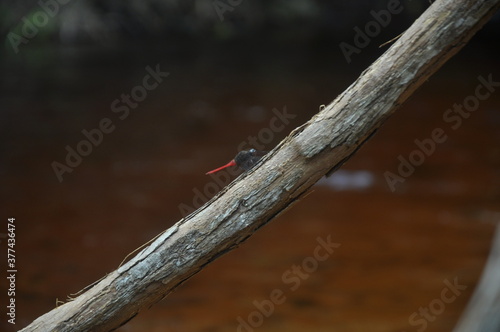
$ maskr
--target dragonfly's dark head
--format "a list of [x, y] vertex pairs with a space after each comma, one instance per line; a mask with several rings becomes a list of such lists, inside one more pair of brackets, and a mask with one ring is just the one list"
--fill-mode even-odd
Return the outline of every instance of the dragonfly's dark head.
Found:
[[240, 151], [232, 161], [225, 165], [214, 170], [208, 172], [205, 174], [211, 174], [219, 171], [225, 168], [232, 166], [237, 166], [244, 170], [248, 170], [254, 166], [265, 153], [264, 151], [258, 151], [254, 149]]
[[234, 160], [238, 166], [244, 170], [247, 170], [253, 167], [258, 161], [265, 153], [260, 151], [258, 151], [252, 148], [248, 150], [242, 151], [239, 152], [234, 159]]
[[248, 150], [241, 151], [235, 156], [234, 160], [238, 166], [245, 164], [245, 163], [255, 155], [256, 150], [255, 149], [252, 149]]

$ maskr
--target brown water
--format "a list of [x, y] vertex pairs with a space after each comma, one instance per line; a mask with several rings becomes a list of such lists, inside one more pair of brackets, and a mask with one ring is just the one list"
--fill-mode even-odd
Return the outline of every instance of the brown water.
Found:
[[[236, 331], [243, 320], [247, 326], [240, 331], [416, 331], [425, 326], [425, 331], [451, 331], [477, 284], [489, 251], [493, 228], [500, 218], [500, 132], [499, 91], [492, 93], [455, 131], [443, 119], [443, 112], [475, 92], [479, 75], [500, 81], [499, 64], [485, 51], [469, 48], [421, 88], [342, 169], [346, 171], [321, 181], [310, 195], [249, 239], [245, 244], [213, 263], [158, 304], [140, 314], [119, 331]], [[4, 218], [16, 216], [16, 288], [17, 318], [16, 331], [55, 306], [56, 298], [63, 299], [115, 269], [126, 254], [181, 219], [180, 204], [192, 205], [196, 189], [202, 191], [210, 179], [203, 173], [232, 159], [239, 143], [268, 125], [275, 108], [297, 116], [265, 146], [269, 149], [349, 85], [363, 68], [338, 66], [306, 54], [284, 50], [286, 61], [255, 59], [249, 64], [216, 52], [186, 59], [158, 53], [136, 62], [129, 59], [111, 66], [120, 56], [110, 54], [108, 59], [88, 54], [76, 62], [64, 61], [33, 69], [39, 76], [25, 81], [11, 73], [2, 98], [6, 106], [2, 113], [4, 149], [2, 196]], [[66, 144], [74, 147], [84, 138], [80, 130], [95, 128], [103, 117], [111, 118], [116, 129], [103, 137], [102, 143], [59, 183], [50, 165], [54, 160], [64, 162]], [[406, 157], [417, 148], [413, 140], [429, 138], [433, 129], [441, 128], [448, 137], [393, 193], [385, 181], [384, 171], [397, 172], [400, 154]], [[109, 109], [112, 101], [141, 82], [147, 65], [154, 67], [161, 58], [160, 67], [171, 74], [123, 121]], [[313, 259], [319, 238], [340, 244], [322, 262]], [[308, 273], [292, 273], [294, 265], [304, 265]], [[253, 301], [264, 307], [267, 317], [259, 312]], [[430, 306], [428, 319], [418, 313]], [[450, 283], [458, 284], [458, 289], [446, 291]], [[14, 330], [2, 320], [2, 330]], [[270, 298], [280, 303], [269, 307]]]

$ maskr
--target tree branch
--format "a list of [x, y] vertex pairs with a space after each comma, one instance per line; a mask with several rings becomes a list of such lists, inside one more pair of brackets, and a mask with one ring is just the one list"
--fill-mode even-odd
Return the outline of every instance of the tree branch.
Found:
[[179, 285], [218, 257], [234, 248], [304, 195], [313, 184], [326, 174], [342, 165], [410, 95], [444, 63], [467, 43], [472, 36], [494, 13], [499, 6], [499, 0], [441, 0], [434, 3], [403, 35], [397, 42], [374, 63], [345, 91], [324, 109], [305, 124], [296, 129], [273, 150], [264, 157], [258, 165], [231, 183], [205, 205], [164, 232], [151, 244], [130, 261], [111, 273], [82, 295], [40, 317], [22, 331], [108, 331], [126, 323], [142, 309], [150, 306], [163, 298]]

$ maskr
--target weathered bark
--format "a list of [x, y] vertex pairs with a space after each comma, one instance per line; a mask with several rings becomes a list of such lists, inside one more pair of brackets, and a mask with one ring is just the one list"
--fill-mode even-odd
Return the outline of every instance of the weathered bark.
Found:
[[397, 42], [374, 63], [344, 92], [308, 122], [296, 129], [273, 150], [265, 156], [258, 166], [243, 174], [202, 207], [167, 230], [151, 244], [130, 261], [107, 276], [84, 294], [40, 317], [22, 331], [108, 331], [116, 328], [132, 318], [142, 309], [151, 306], [216, 258], [234, 248], [304, 195], [313, 184], [326, 174], [342, 165], [411, 94], [447, 60], [466, 44], [472, 36], [493, 14], [499, 6], [500, 0], [442, 0], [434, 3], [404, 34]]
[[498, 225], [490, 254], [480, 282], [475, 292], [459, 322], [453, 332], [493, 332], [500, 331], [500, 239], [500, 225]]

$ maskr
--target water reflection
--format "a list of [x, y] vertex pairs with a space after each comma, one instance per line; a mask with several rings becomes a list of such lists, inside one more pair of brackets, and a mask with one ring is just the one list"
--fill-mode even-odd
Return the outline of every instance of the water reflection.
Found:
[[[96, 55], [62, 51], [33, 77], [32, 69], [20, 76], [17, 64], [8, 71], [10, 90], [3, 90], [1, 117], [4, 185], [2, 189], [3, 205], [20, 220], [19, 255], [23, 273], [19, 275], [20, 328], [53, 307], [54, 301], [89, 284], [115, 268], [126, 254], [182, 218], [178, 205], [193, 203], [193, 188], [203, 188], [208, 180], [204, 172], [235, 156], [239, 144], [268, 126], [274, 114], [272, 110], [286, 108], [295, 116], [263, 149], [270, 150], [295, 127], [306, 121], [323, 105], [350, 84], [363, 68], [354, 68], [317, 60], [325, 57], [298, 47], [292, 53], [295, 60], [284, 65], [280, 60], [290, 55], [290, 49], [279, 51], [246, 69], [227, 49], [199, 54], [194, 60], [164, 49], [140, 53], [127, 52]], [[397, 167], [397, 155], [413, 149], [413, 141], [439, 124], [443, 110], [470, 93], [477, 75], [498, 68], [498, 64], [470, 54], [431, 80], [339, 171], [321, 180], [305, 199], [264, 228], [240, 248], [218, 260], [156, 306], [142, 313], [120, 331], [199, 331], [204, 330], [235, 331], [238, 317], [253, 311], [253, 301], [260, 301], [282, 284], [282, 273], [312, 254], [317, 236], [331, 234], [342, 246], [313, 272], [264, 323], [258, 331], [388, 331], [413, 330], [408, 316], [440, 295], [444, 280], [458, 279], [469, 287], [433, 322], [428, 324], [426, 332], [450, 330], [470, 296], [486, 259], [493, 224], [498, 222], [500, 189], [497, 116], [499, 101], [495, 93], [394, 193], [389, 190], [382, 174]], [[52, 161], [64, 159], [66, 145], [76, 145], [82, 138], [81, 130], [93, 128], [102, 118], [112, 116], [111, 102], [141, 82], [146, 64], [153, 66], [161, 59], [172, 74], [135, 109], [70, 173], [59, 183], [50, 166]], [[217, 59], [219, 66], [212, 66], [208, 59]], [[260, 48], [251, 44], [245, 50]]]
[[375, 176], [370, 172], [366, 170], [341, 170], [343, 169], [337, 171], [328, 177], [324, 177], [318, 181], [317, 185], [324, 186], [336, 191], [341, 191], [352, 190], [354, 191], [367, 189], [371, 187], [375, 184]]

